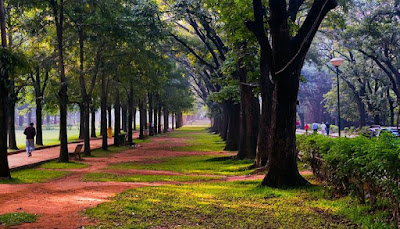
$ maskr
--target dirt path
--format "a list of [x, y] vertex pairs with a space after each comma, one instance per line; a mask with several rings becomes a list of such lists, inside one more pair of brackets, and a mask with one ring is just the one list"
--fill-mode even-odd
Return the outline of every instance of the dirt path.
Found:
[[[151, 143], [144, 143], [143, 147], [132, 149], [119, 153], [107, 158], [85, 158], [83, 161], [91, 166], [87, 168], [71, 170], [72, 174], [64, 178], [44, 183], [15, 185], [10, 185], [0, 184], [0, 214], [12, 212], [24, 212], [41, 215], [37, 222], [17, 226], [14, 228], [79, 228], [84, 225], [91, 225], [96, 224], [79, 214], [85, 209], [96, 206], [100, 203], [107, 201], [113, 196], [128, 189], [147, 186], [163, 185], [167, 182], [146, 183], [128, 182], [82, 182], [81, 177], [88, 173], [99, 172], [104, 172], [107, 170], [100, 170], [110, 164], [115, 163], [131, 161], [148, 161], [157, 158], [173, 157], [187, 155], [193, 155], [208, 154], [210, 153], [186, 152], [178, 152], [167, 150], [170, 147], [181, 146], [185, 144], [174, 139], [161, 136], [153, 138]], [[179, 175], [176, 173], [161, 171], [147, 171], [129, 170], [124, 173], [135, 174], [150, 174]], [[229, 181], [256, 179], [263, 177], [259, 175], [257, 176], [222, 177], [221, 179]]]

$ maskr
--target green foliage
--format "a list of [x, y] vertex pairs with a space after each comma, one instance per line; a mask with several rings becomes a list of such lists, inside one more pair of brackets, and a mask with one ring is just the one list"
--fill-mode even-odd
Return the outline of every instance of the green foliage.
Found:
[[196, 176], [174, 175], [122, 175], [107, 173], [90, 173], [83, 176], [83, 181], [90, 182], [179, 182], [200, 181], [204, 181], [221, 179], [221, 177], [215, 176]]
[[19, 225], [25, 223], [31, 223], [36, 221], [38, 217], [37, 215], [21, 212], [18, 212], [14, 213], [8, 213], [0, 215], [0, 225], [7, 227]]
[[226, 227], [233, 228], [356, 228], [360, 226], [367, 228], [391, 228], [387, 224], [380, 222], [385, 215], [372, 215], [367, 212], [372, 208], [361, 206], [348, 197], [333, 200], [326, 197], [326, 193], [322, 187], [312, 187], [297, 189], [289, 189], [283, 190], [258, 186], [260, 180], [255, 181], [228, 182], [222, 183], [204, 183], [188, 185], [172, 185], [141, 188], [129, 190], [113, 198], [111, 202], [104, 203], [85, 211], [85, 215], [99, 222], [96, 227], [115, 228], [131, 228], [133, 224], [135, 228], [167, 227], [220, 228]]
[[394, 218], [399, 211], [400, 195], [399, 176], [400, 178], [400, 139], [395, 138], [389, 134], [384, 134], [377, 138], [369, 139], [362, 136], [353, 139], [347, 138], [340, 138], [336, 139], [318, 135], [308, 136], [299, 136], [298, 141], [298, 147], [307, 162], [311, 165], [313, 172], [318, 179], [326, 181], [333, 186], [336, 192], [342, 194], [353, 194], [357, 196], [362, 203], [369, 202], [374, 205], [379, 205], [379, 200], [383, 200], [387, 201], [387, 205], [395, 212]]

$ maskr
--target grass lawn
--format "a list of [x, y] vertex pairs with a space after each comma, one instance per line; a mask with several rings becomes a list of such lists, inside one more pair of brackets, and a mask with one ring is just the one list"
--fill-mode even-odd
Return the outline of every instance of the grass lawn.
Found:
[[182, 176], [160, 175], [119, 175], [107, 173], [89, 173], [84, 176], [83, 181], [104, 182], [161, 182], [178, 182], [201, 181], [205, 181], [221, 179], [221, 177], [213, 176]]
[[21, 213], [9, 213], [1, 215], [0, 216], [0, 225], [7, 227], [19, 225], [25, 223], [29, 223], [34, 222], [38, 219], [37, 215], [20, 212]]
[[386, 224], [381, 220], [387, 215], [378, 212], [374, 217], [367, 213], [371, 209], [367, 206], [361, 206], [350, 197], [331, 200], [326, 193], [323, 187], [318, 186], [296, 189], [276, 189], [259, 186], [260, 181], [246, 181], [244, 182], [204, 183], [185, 185], [172, 185], [156, 187], [148, 187], [129, 190], [115, 197], [113, 201], [101, 204], [94, 208], [85, 211], [86, 216], [101, 221], [98, 227], [113, 228], [171, 228], [184, 226], [184, 228], [357, 228], [361, 227], [370, 228], [390, 228], [394, 226]]
[[70, 172], [64, 171], [49, 170], [41, 169], [23, 169], [25, 170], [14, 171], [16, 172], [11, 172], [12, 179], [10, 180], [0, 180], [0, 184], [17, 184], [36, 183], [44, 182], [48, 181], [61, 178], [71, 174]]
[[[115, 228], [174, 228], [178, 227], [191, 228], [361, 228], [396, 228], [387, 222], [390, 213], [374, 210], [368, 205], [362, 205], [353, 197], [334, 198], [326, 188], [318, 184], [308, 187], [292, 189], [277, 189], [260, 186], [261, 180], [249, 181], [206, 183], [208, 182], [180, 185], [170, 185], [132, 189], [118, 195], [110, 202], [104, 203], [85, 211], [85, 215], [99, 222], [96, 227]], [[168, 158], [149, 163], [131, 162], [110, 165], [107, 169], [114, 170], [138, 169], [151, 170], [162, 170], [178, 172], [186, 174], [241, 175], [251, 173], [247, 168], [254, 162], [250, 160], [241, 161], [216, 155], [207, 155], [203, 156], [188, 156]], [[171, 149], [182, 151], [221, 151], [222, 147], [218, 136], [207, 133], [204, 127], [185, 127], [167, 135], [170, 137], [183, 139], [187, 146]], [[90, 174], [85, 178], [104, 181], [132, 181], [139, 180], [144, 181], [163, 180], [162, 176], [155, 177], [142, 175], [122, 176], [105, 173]], [[166, 176], [166, 179], [177, 180], [179, 176]], [[308, 179], [313, 179], [311, 174]]]
[[116, 147], [114, 146], [108, 146], [108, 150], [104, 150], [100, 148], [91, 151], [91, 156], [94, 157], [109, 157], [115, 154], [116, 153], [127, 150], [132, 149], [131, 147], [127, 146]]
[[55, 161], [51, 161], [53, 162], [48, 162], [41, 165], [40, 168], [49, 169], [76, 169], [85, 168], [89, 166], [89, 165], [83, 163], [75, 162], [62, 163]]
[[210, 155], [205, 155], [203, 156], [188, 156], [168, 158], [160, 160], [160, 163], [131, 162], [128, 162], [110, 165], [105, 169], [119, 169], [123, 170], [128, 169], [154, 170], [163, 171], [170, 171], [182, 173], [187, 174], [201, 174], [224, 175], [245, 175], [250, 174], [253, 170], [246, 169], [255, 162], [251, 160], [238, 160], [231, 157], [214, 156]]
[[180, 147], [175, 147], [171, 150], [177, 151], [198, 152], [218, 152], [223, 151], [225, 144], [221, 139], [219, 135], [215, 134], [210, 134], [205, 126], [186, 126], [184, 128], [178, 129], [171, 133], [167, 135], [168, 137], [184, 139], [184, 143], [188, 145]]

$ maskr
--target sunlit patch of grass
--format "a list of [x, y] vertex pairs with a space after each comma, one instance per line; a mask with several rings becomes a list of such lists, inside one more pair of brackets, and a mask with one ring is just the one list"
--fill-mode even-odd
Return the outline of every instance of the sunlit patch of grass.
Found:
[[254, 170], [250, 170], [247, 168], [255, 162], [251, 160], [239, 160], [229, 157], [220, 157], [208, 155], [202, 156], [192, 156], [174, 157], [170, 158], [162, 159], [160, 163], [129, 162], [120, 163], [111, 165], [106, 168], [109, 169], [133, 169], [148, 170], [169, 171], [178, 172], [186, 174], [201, 174], [224, 175], [245, 175], [249, 174]]
[[8, 213], [1, 215], [0, 216], [0, 225], [4, 226], [5, 227], [20, 225], [20, 224], [27, 223], [35, 222], [37, 220], [38, 216], [33, 214], [23, 213], [25, 212], [21, 212], [17, 213]]
[[202, 181], [221, 179], [221, 177], [213, 176], [189, 176], [181, 175], [183, 176], [177, 175], [136, 175], [138, 174], [132, 175], [121, 175], [106, 173], [89, 173], [84, 176], [83, 181], [102, 182], [175, 182]]
[[389, 225], [384, 222], [384, 216], [378, 214], [372, 215], [368, 214], [370, 207], [364, 207], [361, 211], [359, 204], [349, 197], [334, 200], [330, 200], [322, 187], [317, 186], [297, 189], [276, 189], [258, 186], [261, 181], [242, 181], [240, 182], [210, 183], [201, 183], [186, 185], [174, 185], [142, 188], [129, 190], [117, 196], [110, 202], [101, 204], [94, 208], [85, 211], [86, 215], [100, 222], [101, 226], [126, 228], [133, 224], [136, 228], [163, 227], [173, 228], [182, 226], [187, 227], [212, 228], [356, 228], [360, 227], [377, 228], [389, 228], [395, 225]]
[[152, 139], [149, 137], [148, 137], [144, 139], [135, 139], [132, 141], [136, 144], [150, 143]]
[[61, 178], [71, 174], [70, 172], [64, 171], [49, 170], [37, 169], [26, 169], [17, 171], [11, 173], [12, 179], [10, 180], [0, 180], [0, 183], [5, 184], [15, 184], [34, 183], [44, 182], [48, 181]]
[[98, 149], [94, 150], [91, 152], [91, 156], [96, 157], [110, 157], [114, 155], [116, 153], [128, 150], [133, 148], [126, 146], [117, 147], [113, 146], [110, 146], [109, 145], [108, 150]]
[[175, 138], [181, 138], [186, 146], [174, 147], [170, 149], [176, 151], [201, 152], [216, 152], [223, 151], [225, 144], [223, 140], [221, 139], [219, 135], [209, 133], [208, 129], [204, 127], [200, 126], [196, 127], [197, 126], [186, 126], [173, 132], [168, 134], [168, 137]]
[[83, 163], [75, 162], [62, 163], [55, 161], [51, 161], [53, 162], [48, 162], [41, 165], [40, 168], [51, 169], [74, 169], [87, 168], [89, 165]]

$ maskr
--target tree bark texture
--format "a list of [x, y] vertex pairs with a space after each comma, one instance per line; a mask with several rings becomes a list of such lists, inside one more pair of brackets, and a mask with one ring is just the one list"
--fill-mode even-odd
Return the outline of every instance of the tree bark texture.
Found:
[[[267, 74], [261, 73], [260, 77], [261, 83], [271, 81], [274, 86], [272, 97], [271, 122], [271, 127], [268, 138], [267, 151], [269, 151], [268, 172], [262, 183], [271, 187], [297, 186], [309, 184], [299, 173], [297, 166], [296, 135], [296, 119], [297, 99], [301, 69], [304, 63], [305, 57], [311, 45], [313, 39], [323, 19], [330, 10], [336, 7], [337, 4], [335, 0], [317, 0], [313, 1], [312, 5], [304, 21], [296, 35], [292, 36], [288, 20], [288, 15], [292, 21], [296, 21], [296, 16], [303, 2], [279, 0], [270, 0], [268, 5], [269, 15], [268, 19], [265, 18], [264, 8], [263, 4], [261, 0], [253, 0], [254, 18], [254, 22], [248, 24], [248, 27], [256, 36], [261, 49], [261, 65], [266, 67], [262, 72], [269, 69], [272, 73], [267, 75], [268, 78], [261, 79]], [[266, 35], [265, 19], [268, 21], [268, 31], [271, 36]], [[269, 121], [261, 119], [260, 126], [268, 126], [263, 121]], [[265, 118], [264, 106], [263, 108], [263, 117]], [[261, 129], [260, 134], [265, 131]]]
[[107, 150], [108, 148], [107, 129], [107, 97], [106, 82], [105, 75], [103, 72], [101, 79], [101, 125], [100, 129], [102, 138], [102, 148], [103, 150]]
[[96, 133], [96, 112], [94, 108], [92, 108], [91, 111], [91, 138], [97, 138]]
[[127, 126], [128, 140], [128, 144], [131, 145], [133, 144], [133, 130], [132, 125], [134, 113], [133, 114], [134, 108], [133, 109], [134, 104], [133, 99], [134, 94], [133, 89], [133, 83], [134, 82], [130, 81], [129, 91], [128, 98], [128, 105], [127, 109], [128, 111]]
[[[8, 106], [7, 102], [8, 100], [8, 87], [9, 79], [8, 74], [6, 71], [4, 74], [0, 74], [0, 126], [5, 127], [7, 126], [8, 114], [7, 110]], [[0, 178], [6, 178], [11, 179], [11, 175], [9, 169], [7, 149], [7, 131], [0, 131]], [[2, 44], [2, 49], [7, 48], [6, 24], [5, 12], [4, 5], [4, 0], [0, 0], [0, 28]]]
[[165, 106], [163, 111], [164, 123], [164, 128], [163, 132], [166, 133], [168, 132], [169, 126], [169, 112], [167, 108]]
[[67, 105], [68, 101], [67, 92], [67, 81], [65, 73], [64, 58], [63, 32], [64, 14], [64, 0], [54, 1], [56, 0], [50, 0], [50, 5], [51, 5], [56, 26], [57, 40], [57, 45], [56, 49], [58, 52], [58, 63], [60, 78], [60, 86], [58, 94], [60, 113], [60, 151], [59, 162], [68, 162], [68, 151], [67, 128]]
[[140, 125], [140, 128], [139, 139], [143, 139], [145, 138], [144, 133], [145, 117], [146, 116], [145, 113], [144, 104], [143, 100], [140, 100], [139, 103], [140, 122], [139, 127]]
[[119, 137], [121, 126], [121, 120], [120, 109], [121, 111], [120, 102], [120, 97], [119, 92], [116, 92], [115, 98], [116, 97], [114, 108], [115, 119], [114, 126], [114, 145], [118, 147], [122, 143], [119, 141]]
[[152, 93], [148, 93], [148, 100], [149, 108], [148, 112], [149, 118], [148, 116], [149, 124], [149, 136], [154, 136], [154, 131], [153, 114], [153, 97]]
[[228, 106], [227, 104], [228, 120], [227, 134], [226, 141], [225, 150], [230, 151], [235, 151], [239, 149], [240, 131], [240, 105], [238, 104], [234, 104], [233, 102], [229, 102]]

